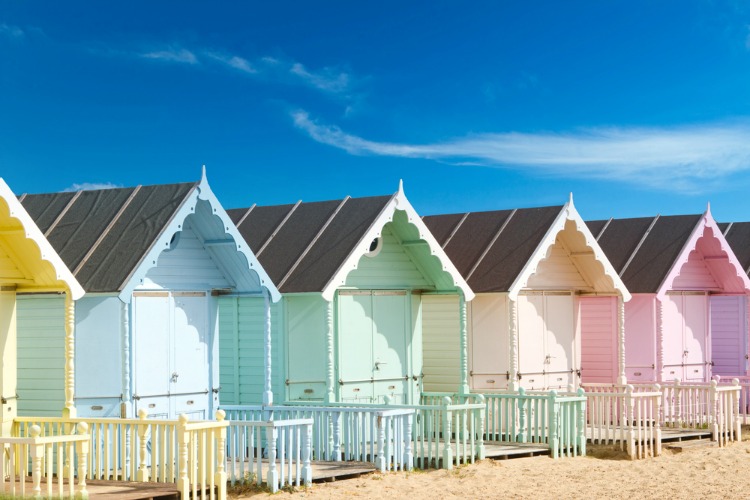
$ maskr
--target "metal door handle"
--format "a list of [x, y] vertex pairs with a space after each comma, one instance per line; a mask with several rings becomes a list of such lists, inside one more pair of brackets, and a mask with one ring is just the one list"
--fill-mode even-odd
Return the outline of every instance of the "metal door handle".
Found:
[[176, 372], [173, 372], [171, 376], [171, 382], [172, 382], [176, 383], [179, 376], [180, 375]]
[[379, 370], [380, 369], [380, 365], [384, 365], [388, 364], [386, 362], [382, 362], [376, 361], [375, 364], [375, 370]]

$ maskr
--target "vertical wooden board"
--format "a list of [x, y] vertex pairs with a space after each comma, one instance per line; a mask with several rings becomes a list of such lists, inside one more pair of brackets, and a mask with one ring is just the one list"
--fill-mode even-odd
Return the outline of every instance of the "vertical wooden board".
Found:
[[0, 405], [0, 432], [4, 435], [9, 435], [14, 417], [18, 414], [17, 401], [4, 395], [17, 395], [17, 334], [16, 295], [15, 291], [0, 291], [0, 360], [2, 364], [0, 368], [0, 390], [6, 399]]
[[57, 295], [17, 296], [17, 372], [18, 416], [59, 416], [65, 402], [64, 389], [65, 350], [64, 297]]
[[409, 294], [410, 303], [409, 316], [410, 325], [408, 330], [412, 332], [412, 339], [411, 344], [408, 350], [410, 354], [411, 363], [408, 367], [408, 372], [411, 377], [410, 383], [409, 403], [417, 405], [420, 401], [422, 384], [423, 364], [423, 319], [422, 298], [422, 294]]
[[544, 389], [546, 382], [544, 374], [546, 367], [546, 348], [545, 344], [546, 328], [544, 321], [544, 308], [545, 300], [543, 294], [518, 295], [518, 351], [519, 355], [518, 370], [521, 376], [520, 385], [527, 389]]
[[459, 299], [457, 295], [432, 295], [422, 294], [424, 376], [423, 383], [423, 390], [427, 392], [454, 392], [458, 389], [460, 381], [460, 336]]
[[232, 405], [239, 404], [239, 350], [238, 297], [230, 297], [226, 296], [219, 299], [219, 349], [220, 371], [220, 400], [222, 405]]
[[708, 351], [710, 344], [708, 325], [708, 307], [709, 299], [707, 294], [686, 294], [683, 296], [684, 306], [683, 310], [685, 326], [684, 331], [684, 350], [683, 348], [685, 366], [683, 380], [690, 381], [707, 381], [707, 362], [710, 361]]
[[684, 342], [685, 314], [685, 308], [682, 294], [667, 294], [662, 302], [663, 306], [663, 341], [662, 345], [663, 353], [663, 362], [662, 381], [668, 382], [678, 379], [682, 380], [684, 376], [684, 371], [683, 367], [685, 346]]
[[579, 299], [580, 309], [581, 356], [581, 382], [586, 383], [615, 383], [618, 371], [617, 347], [618, 343], [617, 306], [617, 297], [582, 297]]
[[133, 329], [134, 333], [133, 344], [133, 369], [135, 409], [136, 414], [141, 408], [145, 408], [151, 416], [158, 417], [169, 416], [169, 399], [167, 395], [170, 391], [172, 355], [170, 348], [171, 322], [170, 297], [165, 291], [160, 295], [147, 293], [133, 295]]
[[184, 294], [176, 292], [173, 298], [173, 333], [171, 353], [173, 357], [173, 371], [171, 375], [171, 394], [178, 394], [172, 398], [173, 416], [185, 412], [194, 415], [207, 415], [210, 408], [212, 395], [209, 385], [209, 372], [211, 368], [208, 357], [209, 348], [208, 316], [209, 310], [208, 297], [202, 292]]
[[576, 371], [580, 369], [580, 360], [575, 348], [575, 334], [576, 330], [574, 298], [572, 294], [552, 293], [545, 294], [544, 321], [546, 328], [546, 362], [547, 380], [545, 388], [550, 389], [567, 388], [569, 384], [578, 384]]
[[373, 375], [376, 380], [373, 388], [375, 402], [382, 402], [385, 395], [390, 395], [395, 403], [405, 403], [408, 396], [408, 347], [411, 342], [411, 334], [407, 327], [407, 296], [405, 292], [373, 291], [372, 296], [373, 340]]
[[75, 392], [77, 412], [79, 416], [102, 416], [113, 411], [116, 406], [119, 413], [120, 396], [124, 393], [123, 385], [122, 346], [123, 309], [121, 301], [115, 296], [109, 297], [85, 297], [76, 302], [75, 309], [76, 320], [75, 339]]
[[507, 294], [493, 293], [491, 294], [478, 294], [470, 304], [470, 310], [468, 330], [471, 348], [470, 359], [470, 382], [472, 390], [491, 389], [505, 389], [508, 385], [510, 338], [509, 340], [507, 309], [508, 302]]
[[730, 377], [738, 375], [743, 375], [747, 372], [746, 363], [747, 344], [746, 296], [728, 296], [712, 295], [710, 300], [711, 341], [712, 373], [724, 377]]
[[634, 294], [629, 302], [625, 303], [625, 332], [626, 376], [629, 381], [656, 381], [657, 334], [656, 301], [654, 294]]
[[374, 396], [372, 379], [375, 375], [374, 371], [373, 334], [374, 325], [373, 316], [372, 295], [370, 291], [365, 292], [338, 293], [338, 320], [339, 372], [341, 384], [341, 400], [347, 402], [360, 400], [371, 401]]
[[288, 395], [278, 400], [297, 400], [302, 399], [321, 400], [325, 397], [327, 371], [326, 310], [328, 303], [318, 294], [312, 294], [305, 296], [289, 296], [284, 299], [288, 324], [287, 337], [287, 367]]

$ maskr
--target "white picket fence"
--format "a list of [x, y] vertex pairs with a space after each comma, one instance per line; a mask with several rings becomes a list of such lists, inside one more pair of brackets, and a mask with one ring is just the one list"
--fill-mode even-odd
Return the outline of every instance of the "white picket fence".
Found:
[[[0, 496], [10, 498], [33, 496], [40, 499], [42, 495], [48, 498], [87, 498], [88, 494], [86, 482], [90, 437], [87, 424], [81, 421], [74, 428], [75, 434], [52, 436], [41, 436], [41, 428], [35, 425], [29, 428], [28, 437], [0, 437], [0, 443], [5, 451], [0, 458]], [[30, 492], [26, 480], [30, 474], [32, 479]]]

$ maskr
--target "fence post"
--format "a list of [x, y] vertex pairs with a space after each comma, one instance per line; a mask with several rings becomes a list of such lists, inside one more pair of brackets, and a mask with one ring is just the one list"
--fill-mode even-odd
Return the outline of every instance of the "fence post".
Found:
[[302, 451], [303, 455], [303, 460], [302, 477], [305, 486], [309, 486], [311, 484], [312, 476], [311, 466], [312, 444], [312, 430], [313, 424], [306, 424], [303, 441], [303, 447]]
[[266, 429], [266, 440], [268, 448], [268, 455], [269, 467], [267, 479], [268, 486], [271, 490], [272, 493], [277, 492], [279, 487], [278, 480], [278, 472], [276, 464], [277, 446], [277, 441], [278, 433], [274, 423], [269, 421], [270, 425]]
[[[218, 463], [216, 467], [215, 479], [214, 481], [217, 486], [217, 494], [218, 500], [226, 500], [226, 496], [227, 474], [225, 470], [226, 458], [226, 449], [227, 427], [220, 427], [217, 445], [217, 453]], [[219, 409], [215, 415], [217, 421], [222, 422], [226, 419], [226, 414], [223, 410]]]
[[[680, 428], [682, 427], [682, 393], [679, 379], [675, 379], [674, 382], [673, 395], [673, 399], [671, 411], [672, 420], [673, 426]], [[665, 407], [664, 412], [668, 411]], [[670, 401], [665, 401], [668, 403]]]
[[558, 418], [559, 406], [556, 400], [557, 396], [557, 392], [553, 390], [548, 394], [548, 407], [549, 429], [549, 445], [551, 450], [552, 458], [555, 459], [559, 457], [559, 437]]
[[[87, 499], [89, 495], [87, 490], [86, 477], [88, 473], [88, 460], [91, 436], [89, 434], [89, 425], [85, 422], [79, 422], [76, 426], [76, 431], [77, 435], [86, 435], [89, 439], [85, 441], [80, 441], [76, 443], [76, 453], [78, 456], [78, 494], [82, 499]], [[73, 476], [69, 479], [73, 482]]]
[[661, 386], [658, 384], [654, 384], [654, 389], [661, 394], [656, 398], [656, 420], [653, 424], [655, 427], [655, 437], [656, 441], [655, 452], [656, 456], [660, 456], [662, 452], [662, 433], [661, 429], [662, 413], [662, 403]]
[[148, 414], [147, 410], [145, 408], [141, 408], [138, 412], [139, 420], [137, 432], [139, 440], [139, 464], [137, 474], [137, 481], [142, 482], [149, 482], [149, 476], [146, 457], [147, 457], [147, 441], [148, 425], [146, 421]]
[[629, 384], [626, 387], [625, 402], [627, 417], [625, 424], [627, 427], [627, 446], [626, 451], [628, 452], [630, 460], [634, 460], [636, 456], [635, 425], [634, 406], [633, 394], [634, 386]]
[[479, 419], [478, 426], [475, 424], [475, 429], [479, 428], [476, 438], [476, 448], [475, 452], [478, 460], [483, 460], [485, 456], [484, 436], [485, 430], [486, 402], [486, 398], [480, 394], [476, 396], [476, 402], [483, 405], [479, 412]]
[[190, 434], [187, 430], [188, 416], [184, 414], [180, 414], [178, 420], [177, 430], [179, 457], [179, 470], [178, 487], [182, 499], [189, 499], [190, 491], [190, 485], [188, 461], [188, 452], [190, 440]]
[[720, 414], [720, 403], [719, 405], [717, 386], [718, 388], [718, 383], [715, 379], [710, 381], [710, 396], [709, 400], [710, 408], [710, 423], [712, 435], [712, 439], [719, 442], [719, 446], [726, 444], [722, 442], [719, 432], [719, 422], [722, 417]]
[[386, 468], [385, 445], [386, 424], [387, 420], [383, 418], [382, 414], [378, 413], [376, 419], [377, 442], [378, 452], [377, 450], [376, 466], [380, 472], [385, 472]]
[[334, 411], [332, 415], [332, 422], [333, 444], [333, 461], [342, 461], [341, 443], [342, 433], [341, 425], [341, 421], [342, 413], [339, 411]]
[[515, 437], [515, 442], [526, 442], [526, 403], [529, 401], [525, 397], [526, 390], [522, 387], [518, 388], [519, 400], [518, 406], [519, 410], [519, 427], [517, 435]]
[[[582, 456], [586, 456], [586, 434], [585, 430], [586, 422], [586, 413], [587, 401], [585, 398], [583, 401], [579, 401], [576, 405], [577, 409], [578, 429], [578, 440], [577, 445]], [[577, 392], [579, 397], [586, 398], [585, 390], [580, 386]]]
[[443, 467], [449, 470], [453, 469], [453, 461], [452, 450], [450, 441], [452, 432], [451, 433], [452, 412], [448, 410], [452, 400], [447, 396], [443, 398], [442, 419], [442, 436], [444, 445], [443, 448]]
[[[35, 497], [40, 499], [41, 495], [41, 486], [42, 464], [44, 453], [44, 445], [37, 443], [36, 438], [40, 436], [41, 432], [41, 428], [37, 425], [32, 425], [30, 429], [30, 437], [34, 439], [34, 443], [30, 447], [32, 463], [32, 490]], [[25, 481], [24, 477], [20, 475], [20, 481]], [[17, 464], [11, 464], [11, 467], [15, 467]]]
[[735, 389], [732, 394], [732, 409], [733, 413], [732, 423], [735, 427], [735, 439], [737, 442], [741, 442], [741, 423], [742, 425], [740, 414], [740, 397], [742, 388], [741, 388], [739, 378], [733, 378], [732, 383]]
[[414, 414], [408, 414], [400, 418], [405, 418], [405, 430], [403, 435], [404, 443], [404, 456], [403, 460], [405, 465], [406, 470], [413, 470], [413, 459], [412, 438], [412, 434], [413, 418]]

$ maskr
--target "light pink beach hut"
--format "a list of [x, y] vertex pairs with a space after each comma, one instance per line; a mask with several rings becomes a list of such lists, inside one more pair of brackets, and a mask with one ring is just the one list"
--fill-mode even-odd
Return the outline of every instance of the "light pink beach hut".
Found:
[[[566, 389], [587, 381], [618, 382], [623, 375], [624, 361], [621, 355], [624, 339], [618, 312], [631, 296], [576, 209], [572, 197], [567, 204], [560, 206], [430, 216], [424, 218], [425, 223], [477, 295], [468, 308], [466, 322], [469, 335], [469, 390], [476, 392], [525, 389], [541, 390]], [[459, 318], [446, 314], [441, 322], [425, 323], [425, 338], [431, 339], [431, 345], [425, 347], [425, 358], [441, 359], [442, 367], [457, 363], [457, 356], [449, 347], [438, 343], [441, 331], [449, 332], [458, 327]], [[435, 391], [447, 390], [451, 371], [425, 372], [425, 389]], [[447, 297], [431, 297], [425, 309], [446, 308], [440, 303], [453, 300]]]
[[[727, 378], [739, 375], [750, 376], [750, 365], [748, 361], [750, 354], [750, 339], [748, 335], [726, 339], [719, 336], [714, 331], [713, 348], [715, 353], [713, 370], [714, 374]], [[746, 274], [750, 273], [750, 222], [735, 222], [733, 223], [721, 223], [718, 225]], [[741, 319], [744, 332], [748, 331], [748, 317], [744, 315]]]
[[589, 222], [589, 226], [633, 296], [625, 308], [626, 374], [628, 382], [670, 382], [676, 380], [688, 382], [707, 382], [715, 374], [736, 374], [743, 369], [745, 362], [747, 331], [747, 296], [750, 291], [750, 281], [710, 212], [710, 206], [704, 214], [606, 220]]

